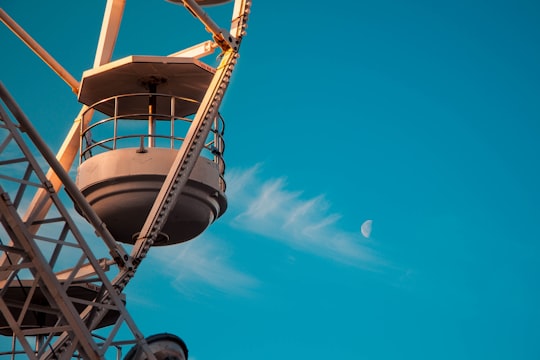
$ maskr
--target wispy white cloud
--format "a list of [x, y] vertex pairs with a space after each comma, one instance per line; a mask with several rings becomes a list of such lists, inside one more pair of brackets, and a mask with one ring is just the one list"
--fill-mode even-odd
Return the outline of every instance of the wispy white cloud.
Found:
[[237, 228], [255, 233], [265, 237], [281, 241], [295, 248], [351, 265], [366, 268], [374, 269], [385, 263], [368, 244], [373, 244], [362, 237], [360, 233], [354, 233], [345, 231], [339, 227], [340, 213], [330, 212], [330, 205], [326, 200], [324, 194], [319, 194], [313, 197], [306, 196], [302, 191], [292, 191], [287, 188], [287, 179], [283, 177], [262, 180], [260, 175], [261, 171], [261, 164], [248, 169], [240, 170], [230, 170], [227, 177], [227, 182], [232, 191], [229, 195], [231, 212], [236, 212], [231, 224]]
[[253, 277], [238, 270], [231, 264], [231, 254], [228, 249], [209, 236], [205, 235], [183, 244], [175, 245], [176, 249], [172, 250], [168, 247], [158, 247], [151, 250], [152, 257], [160, 263], [160, 268], [165, 273], [172, 276], [172, 284], [179, 291], [187, 295], [204, 292], [204, 287], [209, 285], [213, 288], [223, 292], [246, 296], [250, 294], [250, 291], [258, 286], [258, 280]]
[[[258, 234], [263, 237], [280, 241], [293, 248], [360, 268], [375, 269], [384, 263], [371, 246], [373, 242], [365, 239], [360, 233], [346, 232], [340, 226], [341, 214], [331, 211], [329, 203], [322, 193], [311, 197], [307, 196], [301, 191], [288, 190], [287, 178], [283, 177], [262, 179], [262, 165], [256, 165], [248, 169], [241, 170], [235, 169], [229, 170], [227, 177], [230, 225], [237, 230]], [[156, 247], [152, 249], [148, 261], [160, 262], [158, 267], [177, 290], [187, 296], [196, 296], [214, 290], [242, 296], [251, 296], [260, 284], [258, 279], [250, 274], [242, 271], [233, 261], [234, 249], [205, 232], [197, 239], [170, 247]]]

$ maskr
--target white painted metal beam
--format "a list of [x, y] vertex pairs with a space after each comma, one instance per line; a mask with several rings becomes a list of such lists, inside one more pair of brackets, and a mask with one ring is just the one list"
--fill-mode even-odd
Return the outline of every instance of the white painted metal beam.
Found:
[[13, 19], [2, 9], [0, 7], [0, 20], [16, 35], [39, 57], [63, 80], [71, 87], [74, 93], [78, 93], [79, 82], [63, 67], [42, 47]]
[[209, 40], [193, 46], [169, 55], [169, 57], [186, 57], [200, 59], [198, 58], [204, 57], [213, 53], [218, 46], [215, 42]]

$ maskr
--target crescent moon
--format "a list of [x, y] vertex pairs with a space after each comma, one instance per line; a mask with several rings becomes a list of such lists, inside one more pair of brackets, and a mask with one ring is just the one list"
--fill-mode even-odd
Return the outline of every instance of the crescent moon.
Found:
[[372, 228], [372, 220], [366, 220], [361, 226], [361, 231], [362, 235], [366, 238], [369, 238], [371, 234]]

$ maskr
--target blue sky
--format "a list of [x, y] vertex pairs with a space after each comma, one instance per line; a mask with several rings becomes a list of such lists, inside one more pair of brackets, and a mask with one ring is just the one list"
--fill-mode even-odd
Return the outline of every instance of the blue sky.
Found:
[[[540, 359], [540, 267], [539, 144], [540, 124], [540, 5], [533, 1], [348, 1], [337, 3], [255, 1], [234, 77], [221, 109], [226, 122], [226, 152], [229, 210], [196, 240], [173, 247], [154, 249], [126, 290], [130, 312], [145, 335], [163, 332], [176, 333], [187, 342], [192, 360], [242, 359]], [[0, 78], [56, 152], [80, 107], [72, 91], [6, 28], [0, 26]], [[105, 2], [7, 2], [1, 6], [77, 78], [92, 65]], [[204, 31], [183, 9], [165, 1], [128, 1], [114, 59], [130, 55], [166, 55], [206, 39]], [[373, 220], [371, 236], [367, 239], [359, 232], [363, 221]]]

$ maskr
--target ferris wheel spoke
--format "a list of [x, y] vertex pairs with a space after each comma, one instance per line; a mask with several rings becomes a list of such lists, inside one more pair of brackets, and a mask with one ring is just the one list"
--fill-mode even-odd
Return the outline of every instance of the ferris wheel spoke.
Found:
[[208, 55], [212, 54], [218, 46], [216, 43], [210, 40], [201, 43], [185, 49], [179, 51], [169, 55], [169, 57], [188, 57], [197, 59]]
[[78, 81], [57, 61], [35, 40], [13, 19], [2, 9], [0, 7], [0, 20], [16, 35], [39, 57], [63, 80], [71, 87], [74, 93], [77, 93], [80, 85]]
[[94, 68], [110, 62], [118, 35], [125, 6], [125, 0], [108, 0], [106, 6], [96, 53], [94, 64]]

